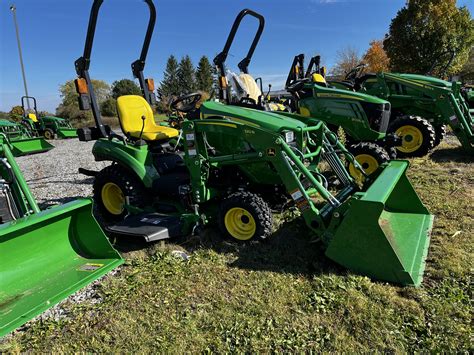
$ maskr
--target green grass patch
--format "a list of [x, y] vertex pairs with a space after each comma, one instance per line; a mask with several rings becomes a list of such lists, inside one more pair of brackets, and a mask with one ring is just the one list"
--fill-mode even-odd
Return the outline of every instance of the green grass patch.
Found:
[[[436, 216], [423, 284], [421, 288], [399, 287], [352, 274], [326, 259], [320, 246], [307, 244], [307, 229], [301, 220], [280, 215], [280, 228], [267, 242], [238, 245], [222, 240], [216, 230], [208, 229], [202, 238], [190, 238], [177, 241], [173, 244], [154, 244], [126, 253], [127, 262], [117, 275], [106, 278], [96, 289], [103, 301], [97, 304], [90, 300], [77, 304], [66, 302], [63, 306], [68, 316], [58, 321], [50, 319], [38, 321], [0, 343], [0, 351], [95, 352], [170, 352], [177, 353], [216, 352], [305, 352], [309, 351], [366, 352], [378, 351], [389, 352], [472, 352], [472, 287], [474, 215], [472, 204], [474, 197], [474, 161], [457, 148], [444, 143], [430, 158], [412, 159], [409, 177], [424, 202]], [[191, 257], [187, 262], [172, 256], [171, 250], [186, 250]]]

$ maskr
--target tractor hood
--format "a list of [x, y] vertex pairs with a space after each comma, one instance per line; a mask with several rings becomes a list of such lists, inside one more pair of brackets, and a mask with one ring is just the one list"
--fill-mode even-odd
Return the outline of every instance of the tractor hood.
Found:
[[450, 82], [440, 79], [434, 77], [421, 75], [413, 74], [391, 74], [393, 75], [397, 75], [401, 77], [402, 78], [416, 81], [421, 82], [435, 86], [442, 87], [451, 88], [452, 84]]
[[63, 118], [61, 118], [53, 116], [46, 116], [42, 117], [43, 120], [56, 121], [61, 122], [66, 120]]
[[257, 126], [275, 132], [281, 132], [285, 130], [299, 130], [304, 128], [307, 126], [302, 122], [291, 118], [285, 117], [283, 120], [281, 115], [274, 113], [236, 106], [226, 105], [216, 102], [209, 101], [204, 103], [203, 103], [200, 109], [203, 118], [210, 118], [214, 116], [222, 116], [228, 119], [252, 126]]
[[315, 97], [321, 98], [334, 99], [338, 99], [353, 100], [361, 102], [361, 101], [376, 104], [386, 104], [389, 102], [377, 97], [357, 92], [350, 91], [343, 89], [339, 89], [332, 87], [327, 87], [312, 83], [310, 84], [306, 84], [304, 88], [315, 88], [314, 93]]

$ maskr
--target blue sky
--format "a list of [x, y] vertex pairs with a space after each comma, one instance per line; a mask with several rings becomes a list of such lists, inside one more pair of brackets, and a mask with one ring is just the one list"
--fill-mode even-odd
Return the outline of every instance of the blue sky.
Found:
[[[309, 55], [320, 53], [326, 65], [331, 66], [335, 61], [338, 50], [350, 45], [363, 53], [371, 40], [383, 38], [388, 29], [391, 19], [404, 4], [404, 0], [189, 0], [155, 0], [158, 16], [145, 72], [146, 76], [155, 78], [156, 83], [161, 80], [166, 60], [171, 53], [179, 57], [189, 53], [195, 65], [202, 55], [206, 55], [211, 59], [221, 51], [233, 21], [239, 10], [248, 7], [266, 16], [266, 27], [251, 64], [250, 71], [255, 77], [262, 76], [267, 84], [271, 82], [275, 89], [282, 86], [294, 55], [302, 53]], [[29, 90], [30, 94], [37, 97], [39, 109], [53, 112], [60, 101], [58, 88], [60, 84], [75, 77], [74, 62], [82, 53], [92, 0], [0, 0], [0, 111], [9, 111], [13, 105], [19, 104], [23, 89], [12, 15], [9, 9], [11, 3], [16, 4]], [[92, 57], [91, 77], [109, 82], [123, 78], [131, 78], [130, 62], [138, 58], [148, 18], [147, 6], [141, 0], [105, 0], [101, 10]], [[257, 23], [253, 19], [244, 23], [235, 41], [228, 60], [229, 67], [237, 71], [235, 64], [245, 55]], [[466, 5], [474, 14], [474, 0], [458, 0], [458, 5]]]

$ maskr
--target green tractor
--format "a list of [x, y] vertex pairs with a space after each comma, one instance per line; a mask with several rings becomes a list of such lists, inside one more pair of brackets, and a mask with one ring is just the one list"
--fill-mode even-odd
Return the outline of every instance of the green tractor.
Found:
[[[345, 90], [338, 90], [325, 85], [323, 76], [317, 77], [323, 81], [314, 83], [304, 77], [304, 55], [296, 56], [287, 80], [286, 87], [292, 99], [285, 104], [276, 103], [280, 108], [281, 118], [285, 119], [290, 115], [286, 111], [291, 111], [300, 114], [295, 117], [310, 126], [322, 121], [335, 132], [341, 127], [346, 134], [348, 150], [353, 153], [368, 174], [375, 172], [380, 165], [396, 157], [396, 145], [401, 144], [401, 140], [394, 135], [387, 135], [386, 131], [390, 114], [390, 103], [379, 98], [359, 93], [349, 93]], [[222, 102], [231, 105], [260, 110], [268, 110], [271, 103], [253, 78], [249, 73], [248, 68], [257, 45], [264, 30], [265, 20], [263, 16], [251, 10], [246, 9], [239, 13], [231, 29], [223, 50], [215, 57], [214, 62], [218, 69], [219, 75], [219, 95]], [[240, 75], [227, 71], [225, 63], [236, 34], [243, 19], [247, 15], [254, 17], [259, 21], [259, 26], [246, 57], [238, 64]], [[351, 174], [358, 175], [356, 168], [352, 164], [350, 168]]]
[[392, 107], [392, 115], [388, 129], [402, 138], [403, 144], [397, 147], [399, 156], [424, 156], [442, 141], [446, 133], [446, 126], [449, 126], [461, 143], [462, 147], [469, 153], [474, 153], [474, 116], [470, 111], [469, 106], [462, 94], [462, 85], [457, 82], [450, 82], [426, 75], [386, 73], [364, 73], [365, 65], [359, 65], [348, 73], [344, 81], [340, 82], [330, 82], [331, 85], [348, 90], [377, 96], [390, 102]]
[[112, 247], [92, 215], [92, 203], [90, 199], [79, 200], [60, 206], [41, 211], [36, 202], [13, 156], [11, 145], [4, 135], [0, 133], [0, 311], [0, 338], [7, 334], [80, 289], [101, 277], [114, 268], [123, 263], [122, 258]]
[[[94, 177], [94, 198], [100, 213], [108, 222], [106, 228], [110, 233], [132, 236], [152, 241], [188, 235], [211, 223], [218, 225], [223, 235], [241, 241], [264, 239], [272, 233], [273, 219], [271, 209], [276, 196], [280, 196], [300, 211], [307, 225], [309, 241], [324, 243], [329, 258], [353, 271], [378, 279], [408, 285], [417, 285], [421, 282], [433, 219], [416, 194], [406, 176], [407, 162], [395, 161], [381, 165], [375, 173], [366, 178], [363, 186], [357, 184], [347, 171], [342, 160], [347, 158], [364, 174], [360, 166], [323, 122], [319, 121], [310, 126], [293, 117], [282, 119], [279, 114], [206, 101], [197, 110], [195, 104], [200, 94], [185, 95], [174, 104], [186, 118], [181, 131], [155, 123], [151, 106], [150, 80], [144, 80], [143, 70], [156, 18], [156, 11], [152, 0], [145, 0], [150, 10], [149, 24], [140, 58], [132, 68], [141, 85], [143, 96], [128, 95], [117, 98], [117, 107], [122, 134], [116, 133], [103, 124], [89, 74], [90, 56], [99, 10], [103, 0], [95, 0], [92, 7], [84, 54], [75, 63], [78, 78], [76, 82], [81, 108], [91, 108], [97, 125], [79, 131], [80, 140], [95, 140], [92, 152], [97, 161], [107, 161], [111, 164], [99, 172], [87, 171]], [[332, 176], [336, 176], [339, 184], [332, 184]]]
[[[51, 140], [57, 138], [63, 139], [72, 138], [77, 138], [76, 129], [72, 127], [72, 126], [68, 120], [62, 118], [50, 116], [46, 116], [40, 117], [37, 110], [37, 105], [36, 98], [28, 96], [23, 96], [21, 99], [24, 116], [22, 123], [35, 137], [43, 137], [48, 140]], [[33, 108], [29, 109], [29, 104], [25, 105], [28, 101], [33, 101]]]
[[40, 153], [48, 151], [55, 147], [42, 138], [32, 137], [31, 133], [22, 125], [18, 123], [7, 120], [0, 120], [0, 134], [9, 142], [12, 152], [15, 157], [25, 155]]

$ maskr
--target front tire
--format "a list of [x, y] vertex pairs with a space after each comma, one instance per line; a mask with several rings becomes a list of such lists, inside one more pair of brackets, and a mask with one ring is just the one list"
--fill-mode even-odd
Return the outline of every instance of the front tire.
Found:
[[397, 147], [399, 157], [421, 157], [426, 155], [435, 146], [436, 136], [435, 129], [428, 120], [417, 116], [403, 116], [394, 120], [389, 126], [388, 131], [397, 134], [403, 141], [401, 146]]
[[[378, 145], [374, 143], [368, 142], [363, 142], [350, 146], [348, 150], [352, 153], [357, 162], [361, 165], [364, 171], [367, 175], [371, 175], [384, 163], [390, 161], [390, 157], [385, 149]], [[354, 164], [350, 163], [349, 166], [349, 172], [352, 177], [358, 180], [362, 179], [362, 175], [360, 171], [356, 168]]]
[[267, 238], [272, 232], [273, 222], [273, 218], [270, 207], [262, 198], [255, 194], [243, 191], [239, 191], [228, 196], [222, 203], [219, 210], [219, 226], [222, 232], [229, 238], [239, 241], [262, 240]]
[[110, 222], [123, 220], [127, 214], [125, 207], [127, 197], [130, 205], [141, 207], [145, 205], [147, 200], [145, 189], [143, 185], [134, 174], [120, 165], [114, 164], [103, 169], [95, 178], [93, 186], [93, 194], [95, 203], [98, 207], [98, 211], [105, 220]]
[[436, 125], [438, 126], [434, 126], [435, 132], [435, 140], [434, 147], [436, 147], [443, 141], [446, 136], [446, 126], [444, 125]]
[[54, 131], [51, 129], [50, 128], [46, 128], [43, 133], [44, 138], [47, 140], [53, 140], [55, 137]]

